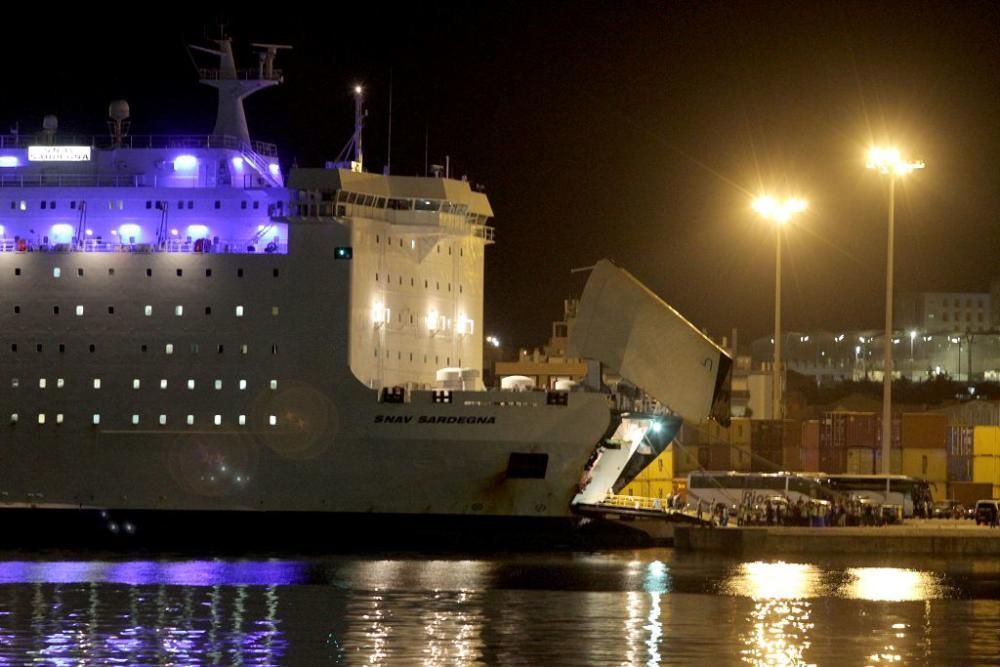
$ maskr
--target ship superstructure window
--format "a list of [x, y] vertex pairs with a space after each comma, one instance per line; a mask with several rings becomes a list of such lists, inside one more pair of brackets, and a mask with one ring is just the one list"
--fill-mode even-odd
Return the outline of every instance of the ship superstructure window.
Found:
[[160, 382], [160, 389], [163, 390], [167, 389], [168, 385], [168, 383], [167, 379], [161, 379]]
[[270, 426], [274, 426], [277, 425], [277, 419], [276, 415], [269, 415], [269, 417], [268, 422]]
[[189, 426], [194, 424], [194, 415], [189, 413], [186, 417], [186, 422]]
[[19, 387], [19, 378], [12, 378], [11, 381], [11, 387], [15, 389]]
[[20, 305], [15, 305], [13, 309], [15, 314], [19, 314], [21, 312], [21, 308]]
[[187, 387], [190, 391], [195, 389], [195, 380], [193, 379], [188, 379], [187, 383]]
[[139, 378], [135, 378], [134, 380], [133, 378], [132, 386], [134, 390], [136, 390], [140, 389], [141, 385], [141, 381]]
[[89, 347], [89, 351], [90, 353], [94, 353], [96, 350], [96, 346], [93, 344], [91, 344], [87, 347]]
[[279, 314], [279, 306], [272, 306], [271, 311], [271, 313], [273, 317], [277, 317]]
[[132, 414], [131, 419], [131, 423], [134, 425], [138, 425], [140, 421], [140, 415], [138, 414]]
[[273, 277], [277, 278], [278, 276], [279, 278], [279, 270], [278, 268], [274, 268], [273, 271]]
[[15, 267], [14, 271], [14, 275], [16, 276], [20, 276], [21, 274], [21, 268], [19, 267]]
[[235, 316], [238, 317], [243, 317], [244, 313], [244, 308], [242, 305], [238, 305], [235, 309]]
[[246, 416], [242, 414], [238, 416], [238, 423], [241, 427], [246, 425]]
[[92, 416], [92, 424], [95, 425], [99, 425], [100, 423], [101, 418], [100, 414], [96, 413], [95, 412]]
[[243, 277], [244, 273], [244, 269], [242, 268], [238, 268], [237, 271], [237, 277]]
[[57, 413], [56, 416], [56, 423], [58, 424], [62, 424], [64, 420], [64, 416], [63, 413]]
[[60, 389], [64, 388], [65, 384], [64, 378], [57, 378], [56, 383], [56, 389]]
[[114, 313], [114, 306], [108, 306], [108, 313], [109, 315], [113, 315]]
[[217, 352], [218, 354], [222, 354], [224, 351], [224, 346], [221, 344], [220, 343], [217, 347]]
[[41, 424], [45, 424], [46, 420], [46, 416], [45, 413], [39, 413], [38, 416], [38, 424], [43, 425]]
[[165, 344], [165, 354], [169, 355], [173, 354], [174, 348], [173, 344], [172, 343], [169, 343]]
[[43, 348], [43, 346], [41, 343], [37, 343], [39, 344], [36, 344], [36, 351], [38, 352], [42, 352]]
[[82, 268], [78, 268], [78, 276], [82, 277], [84, 274], [84, 269]]
[[47, 384], [47, 382], [46, 378], [40, 378], [39, 381], [39, 388], [41, 389], [45, 389]]
[[205, 309], [205, 315], [211, 315], [212, 311], [212, 310], [211, 306], [206, 306]]
[[152, 275], [152, 270], [151, 268], [147, 268], [146, 271], [146, 275], [147, 277], [151, 277]]
[[114, 276], [115, 274], [115, 270], [113, 267], [109, 267], [108, 270], [108, 275], [110, 276]]
[[278, 384], [277, 380], [273, 379], [269, 381], [269, 388], [272, 390], [277, 390]]
[[182, 277], [183, 273], [183, 271], [181, 268], [177, 268], [176, 270], [176, 274], [178, 277]]
[[53, 313], [54, 315], [58, 315], [60, 311], [60, 307], [57, 305], [58, 306], [53, 306]]
[[167, 416], [164, 414], [160, 414], [158, 420], [160, 425], [166, 425], [167, 421]]
[[101, 387], [101, 379], [99, 378], [94, 378], [93, 381], [93, 388], [96, 389], [100, 389]]
[[248, 345], [246, 344], [242, 344], [241, 347], [241, 354], [243, 355], [247, 355], [248, 353]]
[[247, 382], [245, 379], [241, 379], [238, 384], [240, 392], [241, 391], [243, 391], [247, 389]]
[[152, 315], [153, 311], [152, 305], [145, 305], [144, 308], [144, 315], [148, 317]]
[[65, 345], [66, 344], [60, 343], [58, 347], [58, 349], [60, 353], [64, 353], [65, 351]]
[[217, 414], [213, 417], [214, 425], [218, 426], [221, 425], [222, 421], [221, 415]]
[[53, 277], [56, 278], [60, 278], [61, 276], [61, 268], [59, 267], [54, 267], [53, 270]]
[[222, 380], [217, 378], [214, 382], [214, 386], [215, 390], [221, 390], [222, 388]]
[[212, 270], [211, 268], [207, 268], [206, 267], [205, 272], [206, 277], [211, 277], [212, 275]]
[[176, 306], [175, 307], [175, 316], [179, 317], [183, 315], [183, 307], [182, 305], [178, 305]]
[[83, 316], [84, 312], [84, 306], [82, 305], [77, 305], [75, 309], [75, 314], [78, 316]]

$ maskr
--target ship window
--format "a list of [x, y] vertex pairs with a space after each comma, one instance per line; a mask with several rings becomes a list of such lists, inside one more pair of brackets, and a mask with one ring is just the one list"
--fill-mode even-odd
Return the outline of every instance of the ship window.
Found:
[[176, 270], [176, 274], [179, 278], [180, 277], [183, 275], [183, 271], [181, 268], [177, 268]]
[[273, 426], [277, 425], [277, 419], [276, 415], [269, 415], [268, 422], [270, 426]]
[[94, 378], [93, 381], [93, 388], [96, 389], [100, 389], [101, 387], [101, 379], [99, 378]]
[[168, 383], [167, 379], [161, 379], [160, 382], [160, 389], [163, 390], [167, 389], [168, 385]]
[[147, 344], [143, 344], [140, 346], [141, 352], [143, 352], [144, 353], [148, 351], [148, 346]]
[[242, 390], [246, 390], [247, 386], [247, 382], [245, 379], [241, 379], [240, 381], [239, 379], [239, 390], [244, 391]]
[[375, 275], [375, 281], [378, 282], [379, 278], [379, 273], [376, 272]]
[[14, 308], [14, 312], [15, 314], [19, 314], [21, 309], [20, 305], [15, 305]]
[[44, 200], [42, 200], [41, 203], [41, 209], [44, 210], [47, 208], [47, 202]]
[[278, 268], [274, 268], [273, 271], [273, 277], [279, 277], [279, 270]]
[[61, 271], [60, 267], [54, 267], [53, 270], [53, 277], [56, 278], [60, 278], [61, 276]]
[[84, 313], [84, 306], [82, 305], [77, 305], [75, 309], [75, 312], [76, 316], [82, 316]]
[[269, 386], [271, 390], [276, 390], [278, 385], [277, 380], [272, 379], [269, 383]]
[[460, 283], [459, 288], [459, 292], [460, 294], [463, 293], [463, 287]]
[[16, 353], [17, 351], [17, 345], [16, 343], [12, 343], [11, 346], [11, 351]]
[[140, 389], [141, 384], [141, 380], [137, 378], [135, 378], [132, 383], [133, 389], [136, 390]]
[[64, 420], [64, 416], [63, 413], [57, 413], [56, 418], [56, 423], [58, 424], [62, 424]]
[[65, 344], [61, 343], [60, 343], [58, 348], [60, 353], [64, 353], [65, 351]]
[[184, 202], [179, 200], [177, 203], [177, 208], [180, 210], [182, 210], [184, 206]]
[[194, 354], [195, 354], [199, 353], [200, 349], [200, 347], [198, 343], [192, 343], [190, 347], [190, 352]]
[[186, 417], [186, 422], [189, 426], [194, 424], [194, 415], [189, 413]]
[[194, 208], [194, 204], [193, 200], [188, 200], [187, 203], [187, 209], [191, 210], [192, 209]]
[[374, 202], [375, 198], [374, 195], [366, 195], [364, 201], [363, 205], [368, 206], [372, 206]]
[[27, 209], [27, 204], [26, 200], [20, 200], [18, 208], [22, 211], [26, 211]]
[[152, 315], [153, 310], [152, 305], [145, 305], [144, 308], [144, 315], [148, 317]]
[[278, 348], [277, 344], [272, 344], [271, 349], [271, 353], [272, 355], [276, 355], [278, 350]]
[[114, 306], [108, 306], [107, 310], [109, 315], [113, 315], [114, 313]]
[[220, 209], [221, 207], [221, 201], [219, 200], [215, 200], [214, 203], [214, 208], [216, 209]]
[[271, 312], [273, 317], [277, 317], [279, 314], [279, 306], [274, 305], [276, 306], [272, 306]]
[[224, 351], [224, 346], [223, 344], [219, 344], [217, 347], [217, 352], [218, 354], [222, 354]]
[[45, 424], [46, 418], [46, 417], [45, 413], [39, 413], [38, 416], [38, 424]]
[[123, 210], [124, 206], [124, 204], [123, 200], [118, 200], [117, 203], [117, 207], [119, 210]]
[[440, 202], [435, 200], [417, 199], [414, 203], [414, 210], [421, 211], [438, 211], [440, 208]]
[[166, 425], [167, 421], [167, 416], [164, 414], [160, 414], [158, 420], [159, 418], [159, 424], [162, 425]]
[[108, 275], [110, 276], [114, 276], [115, 274], [115, 270], [113, 267], [109, 267], [108, 270]]
[[358, 196], [356, 193], [350, 192], [351, 193], [347, 193], [347, 203], [351, 204], [355, 203]]
[[193, 379], [188, 379], [187, 383], [187, 387], [190, 391], [195, 389], [195, 380]]
[[242, 414], [238, 416], [238, 422], [240, 426], [245, 426], [246, 424], [246, 416]]
[[248, 345], [246, 344], [242, 344], [241, 347], [241, 354], [246, 355], [248, 354]]
[[145, 208], [147, 209], [151, 209], [152, 207], [152, 201], [150, 200], [146, 200], [145, 203]]
[[56, 388], [59, 389], [63, 388], [65, 385], [65, 380], [62, 378], [57, 378], [56, 383]]
[[39, 344], [36, 344], [36, 351], [38, 352], [42, 352], [43, 348], [43, 346], [41, 343], [37, 343]]
[[84, 274], [84, 269], [82, 268], [78, 268], [78, 276], [82, 277]]
[[386, 202], [386, 198], [382, 197], [378, 197], [376, 201], [376, 207], [379, 208], [385, 208]]
[[172, 343], [167, 343], [165, 346], [165, 354], [169, 355], [173, 354], [174, 348]]
[[243, 277], [244, 273], [244, 272], [243, 268], [238, 268], [237, 271], [237, 276], [239, 277]]
[[259, 202], [254, 200], [252, 208], [255, 210], [258, 210], [259, 208]]
[[11, 387], [14, 388], [18, 388], [19, 386], [19, 379], [17, 378], [12, 378], [11, 381]]
[[18, 413], [11, 413], [10, 418], [10, 422], [13, 424], [18, 422], [19, 418], [19, 417]]
[[206, 306], [205, 309], [205, 315], [211, 315], [212, 311], [211, 307], [210, 306]]
[[376, 235], [376, 243], [379, 244], [380, 242], [380, 235]]
[[60, 307], [58, 306], [53, 306], [53, 313], [54, 315], [58, 315], [60, 311]]
[[241, 209], [247, 209], [247, 201], [243, 200], [242, 202], [241, 200]]
[[147, 277], [151, 277], [152, 275], [152, 269], [150, 268], [146, 268], [146, 275]]
[[206, 277], [211, 277], [212, 275], [212, 269], [210, 268], [206, 268], [205, 273]]
[[131, 419], [131, 423], [134, 425], [138, 425], [140, 421], [140, 417], [139, 414], [132, 414]]
[[222, 420], [221, 415], [217, 414], [213, 417], [214, 425], [218, 426], [221, 425]]
[[92, 416], [92, 424], [95, 425], [99, 425], [101, 419], [100, 414], [96, 413], [95, 412]]
[[238, 317], [243, 317], [244, 313], [244, 307], [241, 305], [239, 305], [235, 307], [235, 316]]
[[176, 306], [175, 307], [175, 316], [179, 317], [183, 315], [183, 307], [182, 305], [178, 305]]
[[222, 388], [222, 380], [217, 378], [214, 382], [214, 386], [215, 390], [221, 390]]
[[14, 271], [15, 276], [20, 276], [21, 274], [21, 269], [20, 267], [16, 267]]
[[44, 378], [40, 378], [39, 381], [39, 387], [40, 389], [44, 389], [46, 388], [47, 380]]

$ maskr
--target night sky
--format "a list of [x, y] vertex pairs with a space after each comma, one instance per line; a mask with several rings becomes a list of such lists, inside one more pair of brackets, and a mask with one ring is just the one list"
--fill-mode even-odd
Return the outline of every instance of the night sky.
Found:
[[[764, 191], [808, 197], [810, 211], [786, 231], [783, 320], [786, 330], [878, 328], [883, 324], [887, 197], [884, 182], [864, 168], [865, 148], [873, 141], [894, 141], [928, 166], [897, 189], [896, 284], [898, 291], [987, 291], [998, 247], [1000, 135], [1000, 11], [994, 3], [838, 2], [751, 3], [649, 2], [406, 3], [326, 4], [323, 20], [307, 9], [224, 15], [243, 66], [253, 66], [250, 40], [294, 44], [278, 63], [286, 73], [285, 86], [257, 94], [246, 103], [252, 136], [280, 144], [284, 165], [317, 166], [337, 155], [352, 131], [351, 85], [359, 81], [367, 87], [366, 167], [380, 172], [386, 159], [390, 75], [393, 90], [392, 173], [422, 174], [426, 137], [431, 164], [450, 156], [454, 174], [484, 185], [496, 213], [497, 244], [487, 250], [485, 331], [514, 344], [539, 344], [561, 313], [563, 299], [580, 293], [584, 276], [569, 271], [608, 256], [642, 280], [697, 325], [720, 337], [738, 326], [743, 342], [772, 328], [775, 230], [750, 211], [751, 196]], [[108, 101], [124, 97], [132, 105], [132, 134], [208, 133], [214, 120], [214, 90], [200, 86], [184, 44], [217, 34], [218, 13], [175, 12], [150, 21], [88, 6], [87, 13], [13, 17], [7, 37], [1, 122], [36, 132], [45, 113], [56, 113], [65, 132], [104, 133]]]

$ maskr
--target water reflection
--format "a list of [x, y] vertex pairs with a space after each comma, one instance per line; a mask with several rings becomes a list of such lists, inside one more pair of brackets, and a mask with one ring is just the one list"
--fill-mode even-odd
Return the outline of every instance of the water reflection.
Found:
[[899, 568], [849, 568], [846, 573], [848, 580], [839, 593], [845, 598], [878, 601], [914, 601], [941, 598], [946, 594], [946, 588], [941, 580], [940, 575], [914, 570]]

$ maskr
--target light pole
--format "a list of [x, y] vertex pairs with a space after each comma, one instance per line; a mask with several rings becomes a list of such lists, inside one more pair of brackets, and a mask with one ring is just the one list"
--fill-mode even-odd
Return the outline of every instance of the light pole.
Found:
[[765, 219], [773, 221], [776, 227], [775, 312], [774, 355], [772, 374], [772, 419], [783, 419], [781, 357], [781, 229], [792, 217], [806, 209], [808, 205], [805, 200], [797, 198], [788, 198], [781, 202], [769, 196], [761, 196], [754, 200], [751, 208]]
[[899, 150], [895, 148], [881, 148], [875, 147], [869, 151], [866, 167], [889, 177], [888, 232], [886, 279], [886, 296], [883, 380], [882, 454], [882, 472], [887, 476], [891, 472], [891, 387], [893, 370], [892, 357], [892, 323], [894, 228], [894, 195], [896, 178], [907, 174], [916, 169], [921, 169], [925, 166], [923, 161], [910, 161], [902, 159]]

